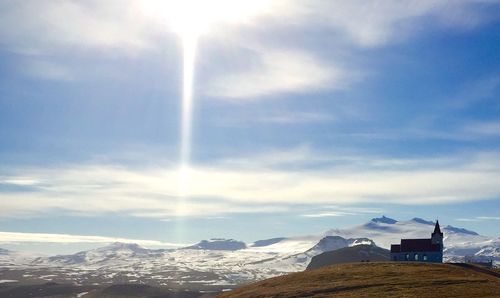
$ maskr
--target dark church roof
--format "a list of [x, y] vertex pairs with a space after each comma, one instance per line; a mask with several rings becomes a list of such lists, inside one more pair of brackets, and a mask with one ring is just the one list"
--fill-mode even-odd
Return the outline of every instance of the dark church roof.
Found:
[[440, 251], [440, 245], [438, 244], [433, 244], [430, 239], [402, 239], [401, 242], [401, 250], [402, 252], [415, 251]]
[[398, 244], [392, 244], [391, 247], [391, 253], [394, 253], [401, 252], [401, 246]]
[[431, 239], [402, 239], [400, 245], [391, 245], [391, 252], [428, 252], [441, 251], [441, 248], [439, 244], [433, 244]]

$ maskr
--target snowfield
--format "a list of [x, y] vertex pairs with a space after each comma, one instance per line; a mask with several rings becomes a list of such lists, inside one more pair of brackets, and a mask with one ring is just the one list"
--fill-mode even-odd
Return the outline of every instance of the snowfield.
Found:
[[[24, 253], [0, 250], [0, 267], [25, 270], [27, 278], [33, 279], [56, 280], [68, 281], [79, 284], [92, 283], [133, 282], [173, 286], [205, 287], [237, 285], [305, 269], [313, 257], [324, 252], [361, 244], [375, 245], [388, 249], [392, 243], [399, 243], [401, 238], [429, 238], [434, 227], [432, 222], [417, 218], [407, 221], [396, 221], [386, 217], [374, 219], [365, 224], [345, 229], [332, 229], [321, 234], [284, 238], [276, 238], [257, 241], [249, 245], [232, 239], [217, 239], [205, 240], [190, 247], [168, 250], [164, 249], [156, 250], [143, 248], [136, 244], [115, 243], [99, 248], [70, 255], [62, 255], [47, 257], [35, 256]], [[486, 237], [464, 229], [449, 226], [444, 228], [445, 261], [461, 262], [466, 255], [481, 258], [492, 258], [497, 265], [500, 260], [500, 239]]]

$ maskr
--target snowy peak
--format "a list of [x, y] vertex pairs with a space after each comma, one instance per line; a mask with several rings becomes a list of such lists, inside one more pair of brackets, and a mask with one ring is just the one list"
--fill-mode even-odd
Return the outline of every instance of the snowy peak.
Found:
[[94, 264], [112, 260], [128, 260], [131, 258], [146, 258], [152, 256], [158, 255], [158, 250], [150, 250], [133, 243], [126, 243], [116, 242], [109, 245], [86, 251], [83, 251], [69, 255], [58, 255], [45, 258], [39, 258], [35, 260], [35, 263], [47, 263], [63, 265], [88, 264]]
[[33, 260], [42, 256], [41, 254], [32, 253], [26, 252], [13, 251], [1, 248], [0, 249], [0, 267], [2, 266], [21, 265], [25, 265], [30, 264]]
[[411, 221], [422, 224], [431, 225], [435, 225], [435, 222], [431, 221], [427, 221], [427, 220], [420, 218], [416, 217], [411, 220]]
[[471, 235], [475, 235], [475, 236], [479, 235], [479, 234], [473, 231], [462, 228], [454, 227], [450, 225], [447, 226], [443, 229], [448, 232], [459, 233]]
[[243, 242], [232, 239], [217, 238], [213, 238], [209, 240], [203, 240], [196, 244], [191, 246], [185, 247], [185, 249], [189, 249], [210, 250], [227, 250], [232, 251], [244, 249], [248, 246]]
[[342, 248], [347, 247], [349, 243], [348, 242], [345, 238], [338, 236], [327, 236], [323, 238], [314, 246], [307, 252], [312, 252], [313, 250], [316, 254], [329, 251], [336, 250]]
[[150, 250], [144, 248], [134, 243], [129, 243], [115, 242], [103, 247], [101, 247], [96, 249], [96, 251], [105, 252], [107, 251], [112, 252], [128, 252], [141, 254], [148, 253]]
[[347, 247], [359, 245], [363, 244], [370, 245], [376, 245], [372, 240], [365, 238], [351, 238], [347, 239], [340, 236], [326, 236], [320, 240], [317, 244], [305, 253], [311, 253], [315, 255], [325, 252], [336, 250]]
[[376, 223], [393, 224], [397, 223], [398, 221], [394, 219], [386, 217], [384, 214], [381, 218], [374, 218], [370, 221]]
[[262, 247], [272, 245], [280, 242], [286, 239], [288, 239], [284, 237], [276, 237], [278, 238], [273, 238], [269, 239], [261, 240], [256, 241], [249, 246], [251, 247]]

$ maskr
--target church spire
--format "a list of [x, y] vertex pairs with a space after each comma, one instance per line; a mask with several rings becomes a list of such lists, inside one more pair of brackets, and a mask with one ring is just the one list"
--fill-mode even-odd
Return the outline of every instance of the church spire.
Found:
[[437, 219], [436, 222], [433, 234], [438, 234], [443, 235], [443, 234], [440, 229], [439, 221]]

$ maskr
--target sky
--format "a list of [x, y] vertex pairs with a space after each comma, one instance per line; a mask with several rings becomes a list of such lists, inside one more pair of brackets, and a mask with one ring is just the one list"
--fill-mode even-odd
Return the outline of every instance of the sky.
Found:
[[[0, 2], [0, 247], [49, 253], [68, 252], [113, 241], [136, 242], [145, 246], [177, 246], [215, 237], [233, 238], [249, 242], [272, 237], [320, 233], [328, 229], [352, 226], [383, 215], [402, 220], [419, 217], [499, 237], [500, 206], [500, 0], [341, 1], [325, 0], [99, 1], [11, 1]], [[179, 194], [184, 42], [187, 35], [196, 37], [188, 183], [186, 194]]]

